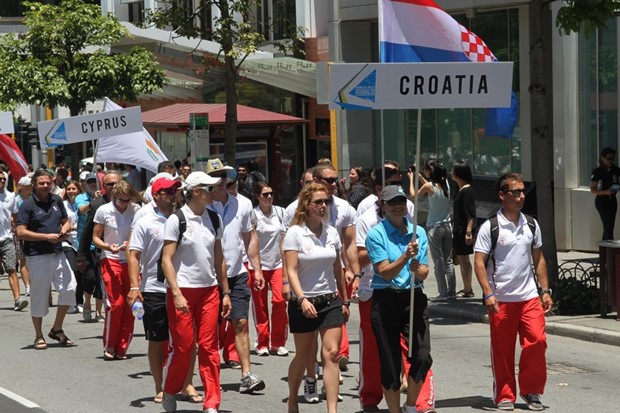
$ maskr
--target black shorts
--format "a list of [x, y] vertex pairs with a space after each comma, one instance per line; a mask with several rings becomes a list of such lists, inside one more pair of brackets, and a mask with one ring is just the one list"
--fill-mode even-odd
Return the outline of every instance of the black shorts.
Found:
[[337, 296], [329, 301], [323, 302], [319, 304], [314, 304], [317, 312], [317, 318], [309, 318], [305, 317], [297, 300], [291, 300], [288, 304], [288, 314], [290, 330], [291, 333], [305, 333], [330, 328], [342, 326], [344, 323], [344, 318], [342, 312], [342, 300]]
[[471, 245], [465, 244], [465, 238], [466, 232], [453, 232], [453, 249], [456, 255], [469, 255], [473, 254], [473, 241]]
[[243, 319], [247, 320], [249, 316], [249, 308], [251, 293], [248, 284], [248, 273], [244, 272], [236, 276], [228, 278], [228, 284], [231, 291], [231, 296], [230, 296], [232, 308], [230, 315], [227, 319], [231, 320], [238, 320]]
[[168, 323], [168, 318], [166, 308], [166, 293], [143, 292], [142, 295], [144, 299], [143, 305], [144, 307], [145, 313], [143, 317], [143, 322], [145, 333], [145, 337], [147, 341], [163, 342], [169, 339]]

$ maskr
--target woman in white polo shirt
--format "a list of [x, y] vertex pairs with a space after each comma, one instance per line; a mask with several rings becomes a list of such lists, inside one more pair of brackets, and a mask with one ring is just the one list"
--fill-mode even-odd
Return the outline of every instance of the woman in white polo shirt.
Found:
[[94, 215], [93, 242], [98, 249], [102, 250], [101, 269], [106, 295], [107, 302], [103, 338], [104, 351], [103, 360], [126, 359], [126, 354], [133, 335], [134, 319], [131, 310], [125, 302], [125, 298], [129, 292], [130, 284], [126, 254], [125, 250], [129, 240], [129, 235], [132, 221], [136, 212], [140, 207], [134, 202], [143, 201], [138, 192], [127, 181], [119, 181], [111, 191], [111, 202], [101, 206]]
[[[205, 209], [206, 205], [212, 202], [211, 193], [220, 179], [211, 177], [204, 172], [198, 171], [190, 174], [185, 180], [185, 205], [181, 209], [186, 222], [185, 229], [179, 242], [181, 227], [179, 218], [174, 214], [169, 217], [165, 225], [162, 255], [162, 268], [166, 279], [167, 289], [167, 313], [172, 347], [172, 356], [168, 358], [163, 386], [164, 393], [162, 406], [166, 412], [174, 412], [176, 408], [175, 394], [182, 390], [189, 365], [195, 337], [198, 345], [199, 371], [205, 393], [203, 408], [205, 413], [216, 413], [221, 401], [220, 380], [220, 360], [218, 344], [218, 317], [228, 317], [231, 309], [230, 294], [226, 272], [226, 263], [222, 251], [221, 239], [223, 233], [222, 222], [218, 215], [210, 213]], [[221, 311], [218, 284], [223, 290]]]
[[[348, 320], [350, 302], [347, 298], [347, 292], [340, 259], [341, 243], [336, 229], [328, 225], [328, 212], [331, 201], [327, 187], [318, 183], [312, 183], [303, 188], [298, 197], [298, 204], [290, 227], [286, 234], [283, 245], [287, 272], [290, 286], [295, 298], [290, 301], [288, 308], [290, 330], [294, 337], [296, 351], [288, 372], [289, 393], [288, 404], [288, 413], [295, 413], [299, 412], [297, 396], [306, 365], [315, 354], [311, 349], [316, 340], [317, 332], [321, 334], [324, 372], [323, 377], [326, 393], [328, 412], [336, 412], [339, 380], [338, 356], [342, 332], [342, 324]], [[344, 303], [338, 296], [339, 291]]]

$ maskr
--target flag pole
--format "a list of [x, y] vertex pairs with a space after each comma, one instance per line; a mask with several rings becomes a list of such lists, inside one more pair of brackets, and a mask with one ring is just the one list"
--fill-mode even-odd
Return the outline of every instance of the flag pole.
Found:
[[91, 172], [95, 174], [97, 177], [96, 181], [97, 183], [97, 191], [101, 190], [100, 185], [99, 179], [97, 175], [97, 156], [98, 146], [99, 140], [94, 140], [93, 143], [94, 148], [93, 153], [93, 163], [92, 170]]
[[385, 187], [385, 178], [386, 180], [384, 164], [385, 166], [385, 148], [384, 143], [385, 145], [384, 130], [384, 111], [382, 108], [380, 111], [380, 123], [381, 137], [380, 135], [381, 143], [381, 170], [383, 187]]
[[[408, 350], [408, 357], [411, 358], [413, 354], [412, 350], [414, 318], [415, 288], [416, 276], [415, 272], [410, 270], [411, 282], [409, 325]], [[416, 170], [414, 174], [414, 189], [418, 191], [419, 177], [420, 158], [421, 138], [422, 108], [418, 109], [417, 118], [416, 149], [415, 160]], [[417, 220], [419, 196], [415, 196], [414, 201], [413, 233], [413, 240], [417, 239]]]

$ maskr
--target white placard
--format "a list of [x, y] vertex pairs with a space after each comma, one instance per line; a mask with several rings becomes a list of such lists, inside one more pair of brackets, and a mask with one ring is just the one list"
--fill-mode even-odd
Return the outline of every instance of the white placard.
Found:
[[132, 133], [141, 132], [143, 127], [140, 107], [131, 107], [131, 108], [102, 112], [90, 115], [86, 115], [48, 121], [37, 122], [40, 143], [42, 147], [52, 147], [86, 141]]
[[11, 112], [0, 112], [0, 134], [10, 134], [14, 133], [14, 131], [13, 116]]
[[329, 108], [350, 110], [440, 108], [489, 108], [510, 107], [511, 98], [513, 62], [473, 63], [458, 63], [330, 63], [329, 99]]

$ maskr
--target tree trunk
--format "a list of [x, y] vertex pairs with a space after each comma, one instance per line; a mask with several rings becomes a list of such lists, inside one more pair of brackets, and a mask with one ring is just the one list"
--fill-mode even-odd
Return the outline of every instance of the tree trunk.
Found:
[[530, 8], [530, 44], [531, 64], [530, 69], [531, 83], [529, 87], [531, 102], [531, 128], [533, 181], [536, 185], [537, 207], [537, 215], [543, 238], [543, 253], [547, 263], [550, 281], [550, 285], [554, 285], [557, 278], [557, 252], [556, 248], [553, 197], [553, 168], [554, 160], [553, 135], [548, 123], [552, 118], [551, 104], [547, 105], [546, 94], [551, 91], [546, 82], [549, 78], [546, 72], [550, 66], [545, 64], [545, 48], [543, 27], [545, 19], [550, 22], [549, 13], [545, 12], [542, 0], [532, 0]]
[[[82, 143], [75, 143], [70, 145], [71, 165], [71, 174], [73, 180], [79, 181], [79, 164], [81, 153], [80, 148], [81, 150]], [[80, 108], [70, 108], [70, 113], [71, 117], [79, 116]]]
[[225, 61], [226, 68], [225, 75], [226, 107], [225, 123], [224, 158], [228, 165], [235, 167], [236, 151], [237, 125], [237, 104], [236, 81], [237, 76], [234, 58], [226, 56]]

